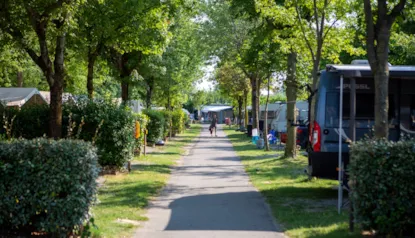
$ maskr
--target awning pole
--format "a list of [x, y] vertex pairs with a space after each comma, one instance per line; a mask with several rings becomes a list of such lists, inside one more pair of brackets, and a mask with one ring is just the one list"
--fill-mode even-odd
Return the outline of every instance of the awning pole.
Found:
[[339, 184], [338, 191], [338, 212], [340, 215], [341, 211], [342, 201], [343, 197], [342, 178], [343, 167], [342, 164], [342, 130], [343, 124], [342, 126], [343, 112], [343, 75], [341, 75], [340, 78], [340, 96], [339, 117], [339, 140], [338, 161], [338, 180]]

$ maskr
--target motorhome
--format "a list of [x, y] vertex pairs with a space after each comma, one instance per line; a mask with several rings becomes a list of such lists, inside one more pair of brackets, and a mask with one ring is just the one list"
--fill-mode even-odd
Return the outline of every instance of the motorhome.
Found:
[[[271, 122], [271, 128], [278, 132], [286, 132], [287, 130], [287, 120], [286, 116], [287, 108], [287, 104], [288, 103], [284, 102], [283, 103], [279, 103], [279, 107], [277, 111], [276, 109], [275, 116], [275, 117]], [[296, 101], [296, 106], [297, 122], [292, 122], [295, 124], [303, 124], [308, 118], [308, 102], [304, 101]], [[287, 102], [290, 103], [292, 102]]]
[[[315, 104], [315, 118], [310, 136], [309, 164], [308, 173], [312, 176], [333, 179], [338, 179], [339, 157], [339, 151], [342, 150], [342, 162], [346, 172], [349, 159], [349, 144], [353, 139], [359, 140], [367, 136], [372, 136], [375, 117], [375, 85], [371, 70], [369, 65], [353, 64], [349, 65], [329, 65], [321, 73], [317, 92], [314, 96]], [[415, 135], [415, 66], [390, 66], [389, 95], [389, 139], [395, 141], [400, 139], [401, 134]], [[343, 79], [343, 87], [342, 108], [340, 102], [341, 83]], [[339, 126], [340, 112], [342, 116], [342, 127]], [[338, 142], [341, 134], [341, 143]]]

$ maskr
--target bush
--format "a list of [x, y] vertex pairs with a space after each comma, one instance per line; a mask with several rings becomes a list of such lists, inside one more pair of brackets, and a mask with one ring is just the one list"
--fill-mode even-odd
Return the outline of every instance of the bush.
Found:
[[151, 142], [155, 142], [163, 137], [164, 130], [165, 124], [165, 120], [162, 112], [154, 110], [145, 110], [144, 113], [149, 117], [148, 132], [147, 140]]
[[176, 133], [180, 133], [184, 130], [186, 115], [181, 109], [177, 109], [172, 112], [172, 116], [173, 132]]
[[172, 121], [172, 112], [165, 110], [161, 111], [163, 114], [165, 122], [164, 124], [164, 128], [163, 137], [165, 137], [169, 136], [170, 130], [170, 124]]
[[66, 105], [63, 119], [65, 127], [64, 132], [68, 133], [69, 116], [71, 113], [71, 120], [76, 123], [73, 133], [77, 134], [83, 119], [83, 125], [79, 134], [79, 138], [76, 135], [75, 138], [80, 139], [87, 141], [95, 141], [98, 150], [99, 162], [101, 166], [109, 166], [122, 167], [125, 163], [133, 158], [134, 149], [136, 145], [135, 137], [135, 118], [132, 112], [127, 108], [121, 107], [109, 102], [97, 100], [93, 101], [89, 100], [82, 100], [76, 105]]
[[[99, 163], [103, 166], [110, 166], [121, 167], [126, 162], [132, 158], [136, 142], [134, 137], [135, 127], [135, 118], [132, 112], [127, 108], [118, 106], [113, 103], [101, 100], [92, 101], [87, 99], [80, 99], [77, 104], [63, 104], [63, 137], [79, 139], [95, 143], [98, 149]], [[49, 114], [49, 107], [44, 105], [23, 107], [20, 111], [13, 109], [6, 109], [6, 118], [9, 122], [16, 115], [13, 125], [12, 134], [14, 138], [20, 138], [31, 139], [41, 137], [47, 134], [48, 130]], [[0, 133], [6, 134], [4, 128]], [[2, 128], [4, 124], [4, 120], [2, 120]]]
[[[14, 116], [15, 116], [12, 126], [12, 136], [15, 138], [19, 138], [32, 139], [43, 136], [47, 133], [48, 129], [49, 117], [49, 105], [32, 105], [30, 106], [23, 107], [19, 110], [12, 108], [6, 108], [4, 112], [1, 116], [1, 123], [2, 127], [1, 134], [6, 134], [3, 127], [5, 122], [4, 119], [8, 120], [9, 124]], [[5, 118], [2, 118], [4, 114]]]
[[136, 113], [134, 115], [137, 121], [139, 122], [140, 126], [140, 136], [137, 140], [136, 138], [136, 144], [135, 149], [139, 149], [143, 145], [144, 139], [144, 135], [149, 122], [149, 118], [146, 114], [142, 113]]
[[354, 183], [352, 198], [355, 209], [355, 215], [358, 222], [362, 224], [364, 228], [376, 230], [381, 234], [400, 236], [412, 228], [410, 236], [414, 238], [415, 210], [415, 141], [409, 141], [391, 142], [384, 140], [366, 140], [357, 143], [351, 147], [351, 161], [349, 166], [351, 179]]
[[0, 172], [2, 180], [0, 184], [0, 227], [3, 229], [23, 231], [42, 231], [62, 235], [72, 231], [77, 226], [82, 225], [88, 215], [89, 208], [94, 201], [97, 187], [96, 180], [98, 175], [96, 151], [90, 143], [80, 141], [68, 140], [57, 141], [42, 139], [34, 140], [16, 140], [10, 143], [0, 143]]

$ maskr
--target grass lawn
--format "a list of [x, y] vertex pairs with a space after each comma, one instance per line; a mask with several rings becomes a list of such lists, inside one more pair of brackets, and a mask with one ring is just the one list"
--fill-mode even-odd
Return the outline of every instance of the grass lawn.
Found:
[[104, 184], [99, 190], [98, 195], [99, 203], [93, 209], [96, 227], [92, 231], [94, 237], [130, 237], [140, 222], [146, 220], [145, 209], [150, 199], [156, 195], [164, 186], [169, 178], [170, 170], [170, 166], [174, 165], [181, 155], [185, 151], [183, 147], [191, 142], [200, 132], [201, 126], [196, 124], [190, 129], [172, 141], [169, 141], [165, 147], [159, 148], [153, 153], [146, 156], [136, 157], [132, 164], [132, 171], [128, 174], [111, 175], [105, 176], [106, 180]]
[[337, 212], [337, 190], [332, 188], [337, 185], [337, 181], [321, 180], [308, 181], [307, 177], [303, 172], [307, 165], [307, 158], [301, 155], [297, 160], [283, 159], [278, 158], [277, 151], [266, 152], [262, 150], [257, 149], [245, 134], [237, 132], [233, 129], [224, 129], [241, 159], [250, 178], [253, 183], [261, 192], [264, 195], [271, 207], [274, 215], [279, 223], [281, 223], [287, 235], [291, 237], [335, 238], [348, 237], [362, 237], [357, 233], [352, 234], [348, 232], [348, 212], [346, 209], [340, 216]]

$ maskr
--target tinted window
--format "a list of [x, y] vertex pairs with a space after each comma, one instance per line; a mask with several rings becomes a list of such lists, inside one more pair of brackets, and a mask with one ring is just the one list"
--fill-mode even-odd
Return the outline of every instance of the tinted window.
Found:
[[[366, 127], [374, 121], [374, 115], [375, 95], [371, 93], [356, 93], [356, 121], [368, 121], [365, 125], [361, 123], [357, 124]], [[333, 127], [338, 126], [339, 110], [339, 93], [332, 92], [334, 93], [327, 93], [326, 98], [326, 110], [325, 108], [326, 116], [326, 126]], [[348, 119], [350, 119], [350, 94], [346, 91], [343, 96], [343, 119], [344, 127], [348, 127]], [[394, 99], [393, 95], [389, 95], [389, 119], [395, 118], [395, 110]]]

